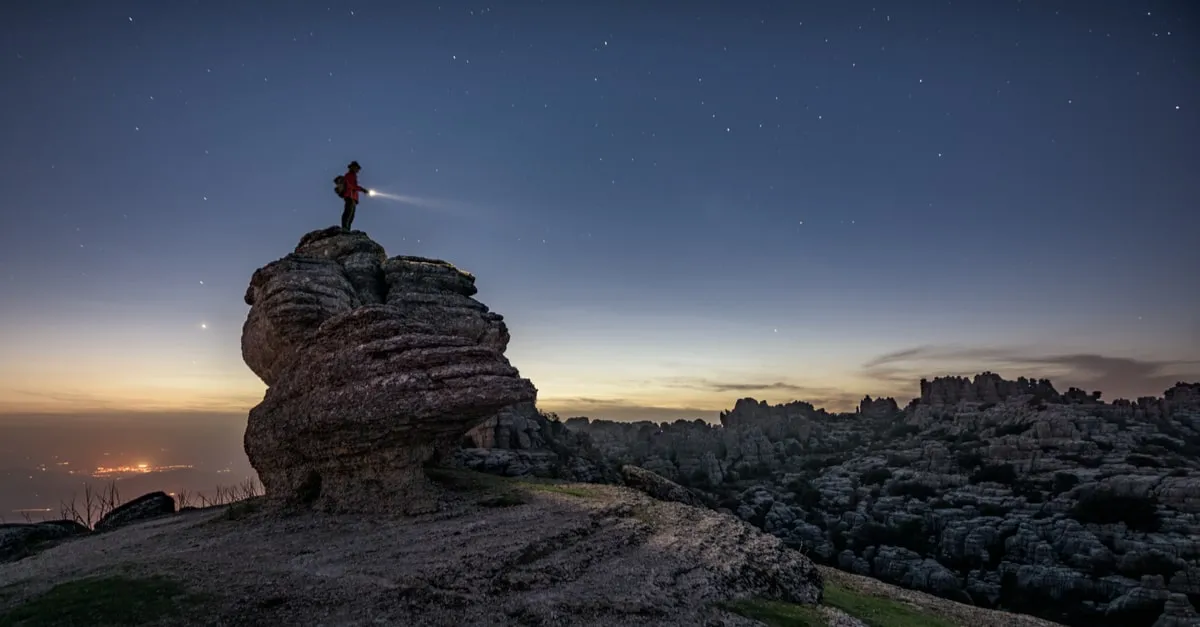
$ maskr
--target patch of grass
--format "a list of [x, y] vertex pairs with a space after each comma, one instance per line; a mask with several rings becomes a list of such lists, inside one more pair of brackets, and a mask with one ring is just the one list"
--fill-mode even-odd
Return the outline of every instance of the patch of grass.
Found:
[[0, 603], [3, 603], [7, 601], [11, 598], [17, 595], [18, 592], [24, 584], [23, 582], [0, 586]]
[[247, 499], [230, 504], [227, 506], [222, 519], [227, 520], [234, 521], [246, 518], [261, 510], [263, 501], [260, 499]]
[[651, 510], [651, 508], [642, 506], [635, 506], [630, 511], [630, 516], [648, 526], [655, 527], [656, 519]]
[[531, 490], [550, 493], [562, 494], [584, 498], [594, 498], [599, 495], [593, 490], [577, 485], [559, 485], [551, 483], [518, 481], [518, 484]]
[[876, 597], [827, 583], [824, 589], [824, 604], [837, 608], [858, 619], [871, 627], [958, 627], [955, 623], [929, 612], [895, 600]]
[[753, 599], [751, 600], [740, 600], [721, 604], [722, 608], [739, 615], [759, 621], [771, 627], [824, 627], [829, 623], [815, 606], [809, 606], [777, 601]]
[[447, 490], [475, 496], [480, 504], [489, 507], [506, 507], [520, 505], [528, 502], [528, 497], [531, 492], [552, 493], [584, 498], [595, 498], [600, 495], [593, 489], [579, 484], [570, 484], [556, 480], [531, 477], [509, 478], [466, 470], [441, 468], [427, 468], [425, 472], [430, 479]]
[[507, 493], [485, 497], [479, 500], [479, 504], [485, 507], [509, 507], [526, 504], [527, 502], [521, 495], [515, 492]]
[[[824, 588], [823, 604], [836, 608], [872, 627], [959, 627], [955, 622], [896, 600], [877, 597], [849, 589], [827, 581]], [[754, 599], [722, 603], [721, 607], [737, 614], [763, 622], [772, 627], [825, 627], [829, 622], [817, 607], [784, 602]]]
[[161, 577], [135, 578], [122, 576], [86, 578], [61, 584], [38, 596], [0, 615], [0, 627], [39, 627], [140, 625], [169, 617], [196, 612], [196, 607], [206, 602], [206, 597], [188, 592], [180, 583]]

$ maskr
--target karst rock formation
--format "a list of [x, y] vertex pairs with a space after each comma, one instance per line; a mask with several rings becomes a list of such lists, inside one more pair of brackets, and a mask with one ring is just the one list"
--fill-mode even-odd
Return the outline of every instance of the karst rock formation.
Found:
[[1074, 627], [1171, 627], [1200, 624], [1200, 460], [1200, 382], [1178, 382], [1159, 396], [1103, 401], [1101, 392], [1069, 388], [1063, 393], [1042, 377], [1007, 379], [987, 371], [972, 377], [949, 376], [920, 381], [920, 395], [902, 407], [893, 398], [863, 398], [856, 412], [832, 413], [802, 401], [774, 405], [742, 398], [714, 424], [699, 420], [655, 424], [570, 417], [563, 425], [583, 435], [604, 457], [643, 468], [717, 501], [717, 506], [807, 552], [809, 557], [837, 568], [977, 605], [1030, 613]]
[[255, 271], [244, 299], [250, 307], [241, 338], [244, 362], [269, 386], [262, 402], [251, 410], [244, 439], [246, 453], [271, 499], [333, 511], [375, 511], [411, 514], [436, 509], [436, 495], [420, 468], [436, 451], [452, 449], [467, 431], [509, 405], [535, 401], [537, 389], [503, 355], [510, 337], [502, 317], [472, 297], [477, 293], [474, 276], [444, 261], [408, 256], [387, 257], [383, 248], [361, 231], [344, 232], [335, 227], [304, 234], [294, 252]]

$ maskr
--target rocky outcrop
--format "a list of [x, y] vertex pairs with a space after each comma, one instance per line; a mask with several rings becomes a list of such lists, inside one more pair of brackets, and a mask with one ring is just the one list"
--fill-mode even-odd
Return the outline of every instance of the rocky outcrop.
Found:
[[270, 499], [331, 510], [421, 512], [435, 508], [434, 495], [420, 468], [437, 450], [453, 448], [465, 432], [507, 406], [536, 399], [536, 390], [503, 356], [509, 337], [503, 318], [472, 297], [477, 293], [474, 276], [440, 260], [401, 256], [386, 258], [383, 248], [360, 231], [344, 232], [335, 227], [304, 235], [294, 252], [255, 271], [244, 300], [251, 307], [243, 328], [242, 351], [245, 362], [269, 387], [262, 402], [251, 410], [244, 439], [246, 451]]
[[894, 398], [884, 398], [872, 399], [868, 394], [860, 403], [857, 410], [859, 415], [869, 419], [884, 419], [894, 417], [900, 413], [900, 409]]
[[1017, 395], [1032, 395], [1046, 399], [1058, 399], [1059, 395], [1049, 380], [1043, 379], [1029, 379], [1021, 377], [1014, 381], [1003, 380], [998, 374], [987, 372], [975, 375], [974, 380], [964, 377], [938, 377], [931, 381], [923, 379], [920, 382], [920, 402], [927, 405], [952, 405], [962, 402], [997, 403]]
[[620, 483], [620, 477], [615, 465], [607, 460], [591, 443], [587, 435], [567, 428], [555, 415], [541, 413], [533, 403], [521, 403], [504, 409], [469, 431], [463, 439], [461, 447], [449, 455], [449, 465], [510, 477], [533, 476], [591, 483]]
[[[589, 434], [595, 446], [619, 462], [644, 467], [686, 487], [706, 492], [723, 508], [835, 567], [958, 600], [1030, 613], [1073, 625], [1148, 627], [1166, 613], [1170, 595], [1183, 595], [1196, 607], [1200, 595], [1200, 385], [1180, 383], [1156, 398], [1102, 402], [1098, 393], [1057, 393], [1050, 381], [1031, 379], [1005, 380], [988, 372], [973, 379], [950, 377], [922, 382], [920, 398], [892, 415], [890, 403], [865, 399], [856, 413], [830, 414], [799, 402], [773, 406], [743, 398], [715, 426], [698, 421], [652, 424], [571, 419], [567, 427]], [[1172, 611], [1182, 612], [1177, 596]]]
[[76, 521], [68, 520], [58, 520], [36, 523], [0, 523], [0, 564], [25, 558], [38, 552], [63, 540], [89, 533], [89, 529]]
[[666, 479], [660, 475], [632, 465], [626, 465], [621, 468], [621, 474], [627, 486], [638, 490], [658, 500], [681, 503], [697, 507], [707, 507], [706, 501], [692, 491]]
[[176, 513], [176, 504], [174, 498], [164, 492], [158, 491], [143, 495], [117, 507], [105, 515], [95, 524], [94, 529], [99, 532], [108, 531], [124, 526], [170, 514]]
[[[203, 607], [167, 617], [170, 625], [489, 625], [673, 626], [720, 625], [747, 627], [757, 624], [723, 608], [729, 601], [765, 599], [812, 605], [821, 601], [823, 580], [814, 563], [779, 540], [733, 517], [680, 504], [657, 501], [635, 491], [615, 486], [529, 482], [483, 477], [479, 483], [508, 496], [505, 507], [494, 506], [497, 494], [465, 488], [477, 473], [454, 471], [455, 484], [447, 480], [441, 509], [436, 515], [407, 517], [334, 514], [304, 509], [284, 518], [263, 510], [232, 517], [223, 512], [195, 511], [74, 541], [71, 550], [49, 550], [25, 568], [0, 567], [0, 590], [15, 590], [26, 599], [88, 573], [126, 572], [170, 582], [206, 603]], [[0, 593], [0, 616], [22, 601]]]
[[1194, 609], [1186, 595], [1178, 593], [1171, 593], [1164, 604], [1164, 610], [1160, 618], [1154, 623], [1153, 627], [1194, 627], [1200, 624], [1200, 616]]

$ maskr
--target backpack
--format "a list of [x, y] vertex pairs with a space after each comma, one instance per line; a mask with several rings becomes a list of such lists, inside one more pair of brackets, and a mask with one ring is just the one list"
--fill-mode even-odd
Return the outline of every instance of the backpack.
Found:
[[333, 179], [335, 192], [337, 193], [338, 197], [344, 197], [345, 191], [345, 183], [344, 176], [338, 175]]

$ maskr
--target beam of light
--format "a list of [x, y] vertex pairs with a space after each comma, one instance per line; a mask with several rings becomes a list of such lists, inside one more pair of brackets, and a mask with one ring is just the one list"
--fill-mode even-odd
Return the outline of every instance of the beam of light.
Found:
[[410, 206], [464, 218], [475, 219], [481, 217], [481, 213], [474, 207], [466, 203], [402, 194], [395, 194], [369, 188], [367, 195], [373, 199], [383, 199], [403, 203]]
[[374, 189], [368, 190], [368, 196], [376, 198], [380, 198], [405, 202], [410, 202], [411, 197], [404, 196], [380, 191]]

